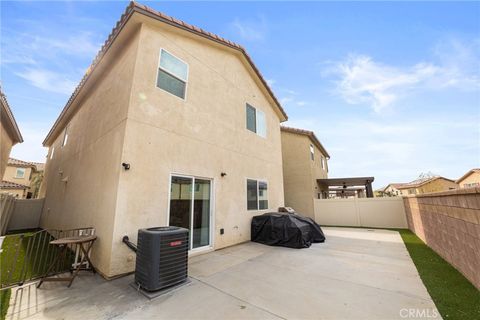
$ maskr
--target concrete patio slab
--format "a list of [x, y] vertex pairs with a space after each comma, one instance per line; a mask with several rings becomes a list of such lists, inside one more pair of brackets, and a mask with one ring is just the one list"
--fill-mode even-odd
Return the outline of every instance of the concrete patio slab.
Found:
[[426, 317], [440, 319], [436, 308], [422, 283], [399, 234], [395, 231], [340, 228], [324, 228], [327, 239], [326, 243], [313, 245], [308, 249], [292, 249], [266, 246], [255, 243], [247, 243], [190, 258], [189, 274], [192, 280], [190, 284], [150, 301], [128, 285], [134, 280], [132, 275], [108, 282], [97, 275], [86, 274], [78, 277], [71, 288], [55, 283], [45, 283], [40, 290], [31, 285], [12, 291], [11, 302], [7, 319], [33, 318], [38, 319], [150, 319], [373, 319], [404, 319], [410, 310], [417, 310]]

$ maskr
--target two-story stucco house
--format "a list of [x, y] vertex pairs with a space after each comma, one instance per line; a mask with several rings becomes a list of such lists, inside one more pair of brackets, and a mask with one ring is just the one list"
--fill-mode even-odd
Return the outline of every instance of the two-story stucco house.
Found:
[[41, 181], [41, 176], [43, 175], [44, 165], [43, 163], [29, 162], [13, 158], [9, 158], [8, 161], [3, 178], [2, 184], [0, 184], [0, 189], [4, 192], [15, 194], [19, 198], [24, 198], [28, 199], [37, 197]]
[[249, 240], [251, 217], [284, 205], [280, 124], [287, 116], [262, 76], [242, 47], [225, 39], [136, 3], [131, 3], [128, 7], [43, 142], [49, 149], [45, 173], [46, 198], [41, 225], [46, 228], [76, 228], [90, 226], [95, 227], [98, 238], [92, 253], [93, 262], [100, 273], [107, 277], [134, 271], [133, 253], [120, 241], [125, 234], [136, 242], [137, 229], [148, 227], [172, 225], [189, 228], [191, 253], [213, 250]]
[[328, 178], [328, 162], [330, 156], [319, 140], [312, 131], [281, 126], [282, 156], [283, 154], [283, 172], [285, 196], [285, 205], [293, 208], [299, 213], [314, 218], [314, 199], [328, 198], [328, 186], [323, 186], [318, 183], [318, 179], [324, 179]]

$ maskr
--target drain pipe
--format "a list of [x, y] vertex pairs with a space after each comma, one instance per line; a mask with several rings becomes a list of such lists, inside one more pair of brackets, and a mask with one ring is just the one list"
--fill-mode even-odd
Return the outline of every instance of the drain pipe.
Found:
[[125, 235], [122, 239], [122, 242], [126, 244], [130, 249], [136, 253], [137, 251], [137, 246], [133, 243], [130, 241], [129, 242], [129, 237]]

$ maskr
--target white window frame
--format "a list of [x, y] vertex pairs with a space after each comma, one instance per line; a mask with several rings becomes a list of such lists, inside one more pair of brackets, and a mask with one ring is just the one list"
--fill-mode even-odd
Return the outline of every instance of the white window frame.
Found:
[[315, 159], [314, 145], [312, 144], [311, 143], [309, 148], [310, 152], [310, 157], [311, 161], [314, 161]]
[[[156, 88], [161, 90], [172, 96], [185, 101], [187, 100], [188, 85], [189, 79], [189, 64], [172, 53], [164, 48], [160, 48], [158, 63], [155, 81], [154, 80], [155, 86]], [[161, 88], [157, 85], [159, 72], [160, 68], [162, 70], [173, 77], [183, 82], [185, 82], [185, 94], [183, 98], [173, 94]], [[183, 63], [187, 66], [187, 73], [186, 80], [181, 79], [167, 70], [162, 67], [161, 66], [161, 59], [162, 51], [166, 52], [177, 59]]]
[[325, 163], [326, 159], [322, 156], [321, 157], [321, 164], [322, 170], [325, 170]]
[[[269, 184], [268, 180], [264, 179], [252, 178], [246, 177], [245, 180], [245, 192], [246, 197], [247, 211], [259, 211], [270, 210], [270, 203], [268, 195], [269, 195]], [[257, 193], [257, 208], [255, 209], [248, 209], [248, 180], [251, 180], [256, 181], [256, 185], [257, 185], [256, 189]], [[266, 194], [267, 192], [267, 204], [268, 202], [267, 208], [263, 209], [260, 209], [259, 188], [259, 183], [261, 182], [266, 183], [267, 187]]]
[[55, 147], [53, 146], [51, 151], [49, 159], [53, 159], [54, 154], [55, 150]]
[[[246, 130], [250, 132], [254, 133], [258, 136], [262, 137], [263, 138], [267, 138], [268, 132], [267, 119], [266, 114], [262, 109], [258, 108], [247, 102], [245, 105], [245, 112], [246, 114], [247, 106], [249, 106], [255, 110], [255, 132], [248, 129], [248, 124], [246, 121], [245, 126]], [[263, 114], [264, 126], [265, 130], [264, 135], [259, 133], [259, 121], [258, 112], [262, 113]], [[247, 122], [247, 119], [246, 115], [245, 113], [245, 118]]]
[[[25, 178], [26, 170], [25, 168], [16, 168], [15, 178], [18, 179], [23, 179]], [[23, 172], [24, 173], [20, 176], [18, 175], [19, 171]]]
[[[215, 246], [215, 230], [216, 220], [215, 215], [216, 211], [215, 184], [216, 180], [214, 178], [206, 177], [200, 175], [190, 174], [171, 172], [168, 178], [168, 190], [166, 222], [166, 226], [170, 226], [170, 212], [171, 190], [171, 186], [172, 178], [175, 177], [192, 178], [192, 183], [194, 184], [194, 179], [211, 180], [210, 189], [210, 199], [211, 203], [210, 208], [210, 234], [210, 245], [191, 249], [189, 247], [188, 251], [189, 256], [201, 252], [205, 252], [212, 251]], [[189, 231], [189, 246], [192, 242], [193, 237], [193, 233]], [[194, 199], [194, 188], [192, 188], [191, 192], [192, 202]]]

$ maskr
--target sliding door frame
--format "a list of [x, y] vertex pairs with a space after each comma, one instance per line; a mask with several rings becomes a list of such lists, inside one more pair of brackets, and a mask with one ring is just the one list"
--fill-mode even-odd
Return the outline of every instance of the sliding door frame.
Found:
[[[169, 175], [168, 190], [167, 212], [166, 219], [166, 225], [169, 226], [170, 224], [170, 212], [171, 194], [172, 178], [174, 177], [187, 178], [192, 179], [192, 184], [190, 212], [190, 219], [189, 242], [189, 252], [193, 252], [192, 253], [206, 250], [210, 250], [214, 248], [215, 210], [215, 178], [206, 177], [195, 175], [190, 175], [179, 173], [174, 172]], [[194, 205], [195, 179], [206, 180], [210, 181], [210, 187], [209, 230], [209, 243], [208, 245], [196, 248], [193, 248], [193, 231]]]

